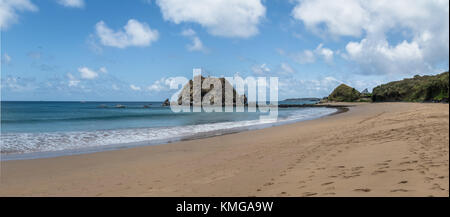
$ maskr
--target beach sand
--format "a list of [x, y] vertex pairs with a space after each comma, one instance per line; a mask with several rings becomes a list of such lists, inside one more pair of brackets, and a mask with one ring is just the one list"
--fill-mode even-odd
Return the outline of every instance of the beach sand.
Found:
[[148, 146], [86, 154], [43, 159], [11, 161], [1, 162], [0, 196], [444, 196], [449, 197], [449, 104], [403, 103], [378, 103], [370, 104], [360, 103], [353, 107], [347, 112], [314, 120], [257, 130], [155, 146]]

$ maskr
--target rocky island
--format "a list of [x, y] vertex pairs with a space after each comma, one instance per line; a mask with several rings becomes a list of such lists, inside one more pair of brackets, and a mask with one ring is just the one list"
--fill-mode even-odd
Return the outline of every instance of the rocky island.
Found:
[[[233, 95], [233, 104], [234, 106], [240, 103], [243, 105], [247, 105], [247, 98], [245, 94], [241, 95], [237, 93], [237, 92], [230, 82], [223, 78], [205, 77], [201, 76], [197, 76], [193, 79], [199, 79], [199, 86], [195, 86], [195, 82], [191, 79], [188, 83], [184, 85], [181, 91], [178, 96], [178, 100], [177, 101], [178, 105], [182, 104], [183, 96], [184, 94], [189, 95], [189, 104], [192, 106], [194, 103], [194, 98], [199, 97], [203, 100], [205, 96], [207, 96], [209, 92], [212, 96], [215, 94], [211, 92], [216, 89], [213, 84], [205, 88], [203, 84], [207, 78], [209, 83], [215, 83], [220, 82], [222, 87], [221, 92], [222, 100], [221, 98], [222, 106], [225, 106], [226, 102], [226, 95], [225, 91], [229, 88], [232, 89]], [[194, 87], [200, 89], [200, 97], [195, 95]], [[170, 100], [166, 99], [162, 105], [165, 106], [170, 106]], [[211, 105], [214, 101], [214, 96], [209, 98]]]

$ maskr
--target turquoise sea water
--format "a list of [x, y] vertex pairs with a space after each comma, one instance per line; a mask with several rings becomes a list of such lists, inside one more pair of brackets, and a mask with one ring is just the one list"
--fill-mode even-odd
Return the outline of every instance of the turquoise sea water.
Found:
[[[1, 102], [1, 151], [2, 155], [9, 154], [74, 150], [86, 148], [99, 148], [117, 145], [124, 147], [128, 144], [132, 145], [139, 144], [151, 144], [162, 143], [200, 135], [225, 133], [231, 130], [242, 130], [315, 118], [334, 113], [335, 109], [321, 108], [294, 108], [278, 109], [278, 120], [261, 122], [259, 118], [262, 113], [256, 112], [228, 113], [222, 112], [208, 113], [204, 112], [198, 113], [173, 113], [169, 107], [162, 107], [160, 102]], [[312, 101], [301, 101], [296, 104], [315, 103]]]

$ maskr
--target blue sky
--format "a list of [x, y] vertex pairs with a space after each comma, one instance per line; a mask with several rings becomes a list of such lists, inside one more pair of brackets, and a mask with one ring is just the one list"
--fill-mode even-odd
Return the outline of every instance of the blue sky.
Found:
[[448, 70], [449, 48], [449, 4], [447, 0], [422, 1], [398, 0], [393, 3], [381, 1], [339, 0], [335, 1], [315, 0], [288, 1], [276, 0], [250, 0], [246, 1], [230, 0], [132, 0], [128, 1], [114, 0], [0, 0], [1, 49], [2, 61], [1, 84], [2, 100], [108, 100], [112, 101], [133, 100], [153, 101], [168, 98], [174, 91], [168, 88], [171, 78], [178, 76], [192, 78], [192, 68], [200, 67], [212, 76], [232, 76], [237, 73], [241, 76], [278, 76], [280, 81], [279, 98], [300, 97], [322, 97], [328, 95], [339, 83], [346, 83], [360, 90], [366, 88], [370, 90], [377, 85], [417, 74], [435, 74]]

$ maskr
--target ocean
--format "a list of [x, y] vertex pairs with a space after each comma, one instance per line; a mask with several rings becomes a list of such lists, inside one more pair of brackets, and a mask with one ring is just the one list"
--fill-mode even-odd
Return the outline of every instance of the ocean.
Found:
[[[330, 108], [278, 108], [278, 119], [273, 121], [260, 121], [259, 117], [262, 113], [256, 112], [229, 113], [223, 112], [208, 113], [204, 112], [196, 113], [173, 113], [169, 107], [162, 107], [162, 102], [17, 102], [3, 101], [1, 105], [1, 160], [45, 157], [108, 150], [143, 145], [161, 144], [185, 139], [210, 136], [252, 129], [257, 129], [287, 123], [317, 118], [334, 113], [337, 110]], [[306, 104], [315, 103], [315, 101], [306, 100], [294, 102], [298, 104]]]

